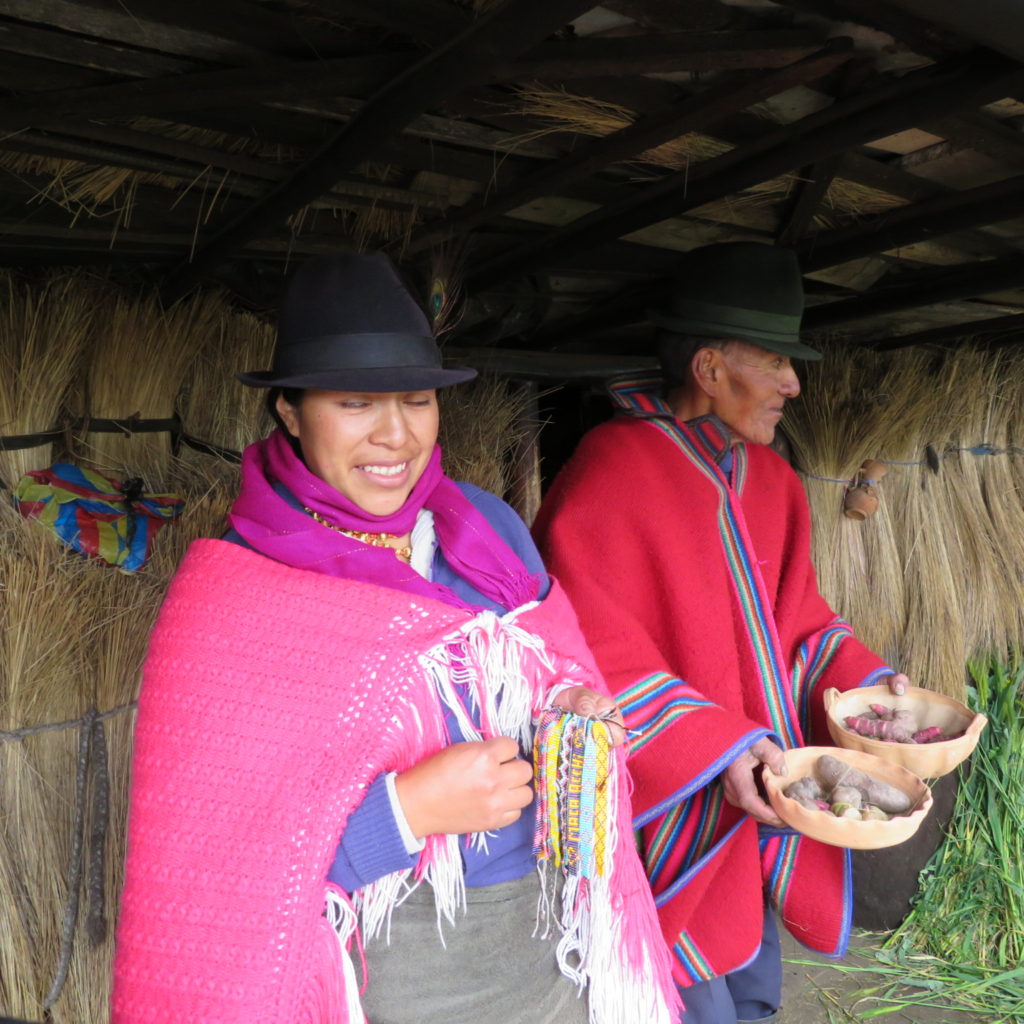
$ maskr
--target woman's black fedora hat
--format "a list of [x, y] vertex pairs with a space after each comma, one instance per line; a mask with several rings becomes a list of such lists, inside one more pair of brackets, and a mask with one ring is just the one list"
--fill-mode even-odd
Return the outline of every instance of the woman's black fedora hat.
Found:
[[280, 316], [272, 369], [237, 374], [240, 382], [253, 387], [280, 387], [377, 393], [429, 390], [470, 380], [478, 374], [469, 366], [446, 367], [425, 315], [402, 282], [391, 260], [383, 253], [343, 252], [314, 258], [301, 267], [288, 285]]

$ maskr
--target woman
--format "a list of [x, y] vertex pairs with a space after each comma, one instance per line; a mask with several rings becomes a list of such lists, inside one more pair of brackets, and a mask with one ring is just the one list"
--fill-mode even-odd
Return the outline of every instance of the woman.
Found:
[[668, 1020], [673, 991], [645, 880], [632, 846], [625, 784], [610, 805], [609, 869], [600, 877], [567, 876], [559, 893], [539, 883], [533, 846], [543, 850], [547, 819], [534, 815], [529, 754], [535, 718], [550, 704], [582, 717], [605, 717], [619, 742], [622, 719], [605, 692], [565, 598], [547, 577], [523, 523], [497, 497], [445, 478], [440, 466], [436, 388], [468, 380], [475, 371], [444, 368], [425, 318], [384, 256], [343, 254], [311, 261], [296, 276], [286, 298], [272, 370], [239, 375], [250, 386], [267, 387], [280, 429], [244, 453], [241, 488], [224, 540], [195, 543], [175, 579], [151, 641], [137, 721], [127, 871], [115, 966], [114, 1021], [271, 1022], [480, 1022]]

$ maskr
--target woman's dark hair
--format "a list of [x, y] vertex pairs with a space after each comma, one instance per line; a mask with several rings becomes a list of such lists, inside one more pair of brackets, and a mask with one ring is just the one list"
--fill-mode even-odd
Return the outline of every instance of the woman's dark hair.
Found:
[[289, 405], [298, 406], [301, 402], [305, 389], [285, 387], [273, 387], [268, 390], [265, 402], [265, 408], [278, 427], [288, 433], [285, 425], [277, 409], [277, 400], [280, 395]]
[[288, 387], [274, 387], [269, 389], [265, 402], [265, 408], [277, 426], [288, 440], [294, 452], [299, 459], [303, 459], [300, 442], [288, 430], [277, 409], [277, 399], [279, 395], [291, 406], [298, 406], [301, 402], [305, 389]]
[[715, 337], [660, 331], [657, 340], [657, 353], [662, 370], [664, 391], [666, 395], [689, 383], [692, 373], [691, 366], [693, 358], [697, 351], [702, 348], [722, 349], [729, 343], [729, 339]]

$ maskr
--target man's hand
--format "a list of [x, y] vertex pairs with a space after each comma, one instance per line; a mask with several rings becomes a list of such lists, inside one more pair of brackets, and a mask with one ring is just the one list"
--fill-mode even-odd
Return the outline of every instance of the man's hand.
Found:
[[583, 686], [573, 686], [562, 690], [552, 701], [553, 705], [565, 711], [584, 717], [599, 718], [608, 725], [612, 746], [618, 746], [626, 740], [625, 724], [621, 711], [613, 699]]
[[395, 781], [397, 795], [410, 828], [417, 839], [432, 834], [458, 834], [487, 831], [505, 827], [519, 818], [523, 809], [531, 803], [533, 796], [531, 785], [533, 770], [529, 762], [519, 757], [519, 743], [508, 737], [496, 737], [487, 740], [456, 743], [424, 759], [407, 771], [397, 775]]
[[897, 695], [901, 695], [905, 693], [907, 687], [911, 684], [908, 676], [902, 673], [895, 673], [886, 677], [886, 681], [892, 694]]
[[725, 798], [729, 803], [748, 814], [756, 820], [764, 824], [780, 827], [784, 825], [769, 804], [760, 797], [756, 784], [755, 774], [761, 763], [766, 764], [777, 776], [786, 774], [783, 749], [767, 738], [763, 737], [748, 750], [737, 757], [721, 775]]

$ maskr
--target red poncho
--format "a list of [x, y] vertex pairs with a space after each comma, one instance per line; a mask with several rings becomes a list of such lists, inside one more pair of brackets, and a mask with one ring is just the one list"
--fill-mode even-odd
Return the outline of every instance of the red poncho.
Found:
[[625, 398], [641, 415], [621, 417], [591, 430], [550, 490], [534, 529], [547, 565], [569, 594], [597, 662], [624, 711], [633, 736], [634, 822], [643, 827], [645, 860], [679, 985], [730, 972], [750, 960], [760, 944], [764, 885], [788, 928], [805, 945], [836, 956], [845, 952], [851, 911], [849, 852], [777, 830], [759, 845], [757, 823], [725, 802], [716, 777], [740, 753], [768, 734], [787, 747], [829, 742], [820, 695], [827, 686], [850, 689], [892, 671], [855, 639], [819, 594], [810, 555], [810, 525], [806, 498], [796, 474], [773, 451], [762, 445], [735, 445], [731, 485], [714, 460], [725, 439], [711, 420], [694, 430], [667, 416], [643, 416], [664, 409], [656, 399], [635, 390]]

